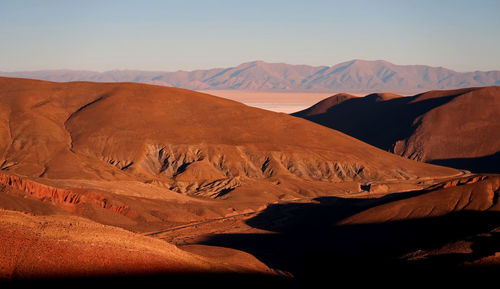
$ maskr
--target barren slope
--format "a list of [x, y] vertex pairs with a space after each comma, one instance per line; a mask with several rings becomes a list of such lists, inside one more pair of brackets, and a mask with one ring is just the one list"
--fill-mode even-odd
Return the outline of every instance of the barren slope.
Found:
[[343, 132], [380, 148], [411, 159], [482, 172], [500, 172], [498, 166], [500, 146], [500, 87], [483, 87], [444, 91], [433, 91], [409, 97], [385, 94], [374, 94], [359, 98], [352, 98], [336, 101], [340, 96], [334, 96], [323, 101], [308, 109], [294, 114]]
[[[379, 282], [383, 285], [394, 282], [399, 287], [403, 281], [414, 280], [415, 276], [422, 276], [425, 283], [438, 281], [447, 284], [457, 276], [461, 276], [458, 282], [471, 281], [475, 283], [498, 272], [500, 261], [499, 233], [500, 229], [500, 177], [496, 175], [473, 175], [446, 180], [422, 190], [417, 190], [380, 196], [369, 195], [354, 197], [321, 197], [308, 202], [294, 202], [271, 205], [259, 214], [245, 220], [243, 225], [237, 222], [227, 226], [232, 228], [222, 232], [214, 230], [208, 223], [205, 230], [215, 232], [194, 239], [203, 244], [229, 247], [249, 252], [273, 268], [287, 271], [306, 283], [331, 280], [367, 285]], [[166, 239], [171, 239], [182, 244], [190, 243], [181, 235], [191, 236], [194, 232], [204, 231], [204, 226], [191, 231], [180, 231], [162, 235]]]
[[[287, 115], [269, 112], [208, 95], [179, 89], [136, 84], [59, 83], [1, 78], [2, 154], [2, 170], [27, 176], [54, 179], [90, 179], [113, 180], [135, 179], [149, 181], [172, 182], [171, 187], [181, 192], [203, 191], [203, 185], [210, 186], [210, 181], [223, 180], [235, 182], [239, 179], [259, 179], [285, 176], [298, 179], [331, 181], [360, 178], [373, 179], [387, 177], [398, 178], [450, 174], [451, 170], [420, 164], [395, 157], [342, 134]], [[195, 180], [199, 182], [187, 189], [182, 182]]]
[[496, 175], [478, 175], [459, 178], [451, 180], [432, 186], [427, 189], [417, 193], [410, 197], [376, 206], [354, 215], [338, 223], [343, 225], [354, 224], [379, 223], [416, 219], [439, 217], [452, 213], [463, 211], [483, 211], [500, 212], [500, 202], [497, 200], [500, 195], [500, 176]]
[[[274, 213], [274, 208], [301, 201], [315, 211], [318, 196], [340, 200], [342, 196], [365, 195], [412, 190], [462, 175], [461, 171], [409, 160], [381, 150], [339, 132], [299, 118], [249, 107], [239, 103], [205, 94], [180, 89], [129, 83], [57, 83], [20, 79], [0, 78], [0, 204], [3, 247], [0, 257], [6, 260], [2, 269], [6, 276], [51, 275], [54, 271], [98, 274], [99, 270], [114, 270], [118, 274], [130, 274], [129, 270], [171, 272], [269, 272], [267, 260], [244, 248], [212, 248], [216, 243], [196, 243], [184, 246], [188, 254], [176, 248], [123, 230], [161, 236], [173, 227], [194, 229], [195, 237], [188, 236], [182, 240], [195, 240], [198, 226], [205, 223], [219, 232], [235, 227], [220, 225], [225, 222], [257, 215], [249, 225], [259, 228], [259, 217], [264, 217], [264, 225], [273, 222], [271, 228], [261, 228], [267, 231], [287, 224], [286, 219], [300, 217], [285, 210], [285, 217], [265, 218], [268, 212]], [[323, 223], [299, 218], [302, 225], [292, 237], [284, 240], [294, 240], [304, 227], [321, 235]], [[251, 241], [252, 245], [265, 249], [285, 243]], [[329, 207], [327, 216], [333, 216], [346, 211], [342, 206], [332, 211]], [[104, 259], [96, 259], [95, 252], [102, 252]], [[305, 246], [320, 249], [309, 242]], [[289, 261], [285, 256], [280, 263]], [[40, 253], [41, 259], [32, 257]], [[83, 253], [74, 257], [76, 251]]]
[[211, 258], [189, 253], [163, 241], [139, 235], [114, 227], [101, 225], [80, 217], [63, 215], [39, 216], [31, 216], [19, 212], [0, 210], [0, 279], [65, 278], [148, 275], [156, 274], [247, 273], [272, 274], [271, 270], [254, 258], [246, 257], [246, 264], [241, 263], [236, 260]]
[[224, 270], [224, 266], [185, 252], [168, 243], [134, 234], [122, 229], [101, 225], [76, 216], [59, 215], [40, 217], [26, 215], [19, 212], [0, 210], [0, 240], [2, 244], [0, 248], [0, 279], [9, 278], [18, 279], [48, 277], [76, 277], [123, 274], [157, 273], [202, 272]]
[[[297, 118], [249, 107], [239, 103], [208, 95], [179, 89], [128, 83], [56, 83], [19, 79], [0, 78], [0, 118], [2, 183], [10, 185], [19, 183], [21, 191], [28, 197], [64, 206], [65, 210], [108, 224], [114, 224], [138, 231], [152, 230], [157, 226], [225, 215], [251, 208], [255, 209], [275, 201], [325, 194], [337, 194], [360, 191], [360, 183], [387, 179], [401, 180], [456, 175], [457, 171], [407, 160], [382, 151], [343, 134]], [[198, 197], [216, 198], [222, 201], [212, 202]], [[64, 192], [53, 195], [58, 188]]]

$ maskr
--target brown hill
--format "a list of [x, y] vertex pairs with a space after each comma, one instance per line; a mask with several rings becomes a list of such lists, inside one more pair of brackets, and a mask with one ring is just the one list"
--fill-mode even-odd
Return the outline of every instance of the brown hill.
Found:
[[128, 83], [119, 84], [93, 83], [54, 83], [29, 80], [1, 78], [1, 146], [3, 171], [34, 178], [52, 179], [135, 180], [164, 187], [188, 195], [202, 195], [216, 197], [249, 181], [279, 182], [285, 178], [301, 181], [336, 182], [346, 180], [372, 180], [388, 178], [412, 178], [454, 174], [452, 170], [408, 161], [380, 151], [348, 136], [296, 118], [249, 107], [242, 104], [200, 93], [179, 89]]
[[[385, 152], [346, 135], [299, 118], [249, 107], [239, 103], [209, 95], [181, 89], [130, 83], [91, 83], [87, 82], [59, 83], [20, 79], [0, 78], [0, 209], [23, 212], [34, 216], [29, 217], [17, 215], [13, 231], [5, 237], [10, 243], [4, 257], [13, 262], [17, 259], [8, 253], [18, 249], [16, 242], [33, 233], [43, 235], [43, 228], [22, 226], [23, 222], [36, 224], [45, 218], [56, 224], [72, 215], [89, 219], [100, 224], [88, 225], [98, 232], [106, 225], [143, 233], [181, 227], [197, 222], [211, 222], [233, 216], [244, 216], [262, 211], [271, 203], [364, 192], [364, 187], [383, 182], [390, 182], [382, 191], [394, 187], [415, 188], [428, 186], [429, 181], [461, 175], [460, 171], [413, 161]], [[268, 267], [244, 253], [230, 252], [238, 258], [216, 258], [233, 270], [254, 270], [265, 273]], [[48, 248], [54, 253], [62, 248], [55, 241], [65, 237], [58, 234], [54, 239], [43, 240], [39, 249]], [[180, 255], [178, 262], [173, 248], [172, 268], [198, 266]], [[81, 268], [72, 263], [61, 263], [70, 270], [86, 270], [95, 259], [83, 257]], [[74, 250], [85, 247], [86, 239], [78, 233], [69, 233], [74, 240]], [[117, 259], [109, 259], [112, 264], [118, 264], [123, 251], [113, 243], [109, 251]], [[144, 265], [142, 257], [133, 255], [131, 265], [138, 264], [139, 268], [157, 268], [155, 264]], [[164, 256], [162, 252], [144, 251], [159, 262], [161, 268], [169, 268], [158, 255]], [[123, 231], [117, 231], [109, 240], [120, 240]], [[109, 266], [96, 261], [96, 269]], [[193, 252], [208, 251], [194, 246]], [[213, 256], [204, 253], [210, 264]], [[139, 238], [137, 246], [148, 240]], [[26, 268], [37, 265], [29, 261]], [[68, 228], [66, 223], [54, 226]], [[123, 238], [136, 238], [124, 233]], [[98, 239], [94, 245], [98, 247], [102, 245]]]
[[[420, 229], [414, 230], [410, 227], [386, 236], [380, 240], [379, 246], [383, 243], [389, 243], [389, 239], [396, 239], [401, 242], [399, 246], [407, 246], [408, 252], [400, 257], [411, 263], [421, 263], [425, 266], [435, 266], [457, 264], [461, 266], [500, 266], [500, 258], [498, 240], [498, 235], [500, 231], [500, 175], [483, 175], [459, 178], [441, 183], [422, 191], [410, 194], [408, 198], [397, 199], [393, 201], [374, 206], [340, 221], [338, 225], [347, 227], [351, 226], [373, 224], [413, 224], [413, 227], [422, 226], [428, 226], [417, 240], [411, 240]], [[445, 232], [437, 233], [445, 228]], [[450, 256], [455, 256], [455, 258], [446, 258]], [[373, 242], [378, 241], [374, 237]]]
[[356, 214], [339, 222], [341, 225], [391, 222], [395, 221], [428, 218], [439, 217], [455, 212], [466, 211], [493, 211], [500, 212], [500, 202], [498, 202], [498, 196], [500, 188], [500, 176], [496, 175], [487, 176], [485, 175], [469, 176], [446, 181], [430, 187], [418, 193], [414, 193], [412, 197], [397, 200], [373, 207]]
[[[221, 257], [197, 253], [189, 253], [163, 241], [141, 235], [112, 226], [103, 225], [75, 215], [73, 204], [82, 202], [78, 197], [65, 195], [68, 191], [52, 188], [33, 182], [29, 183], [18, 178], [11, 178], [6, 184], [0, 183], [0, 232], [0, 281], [24, 281], [19, 285], [31, 285], [25, 280], [32, 280], [37, 282], [45, 280], [55, 284], [66, 285], [79, 281], [103, 284], [109, 280], [110, 284], [131, 286], [131, 281], [136, 281], [140, 284], [144, 281], [169, 275], [171, 282], [177, 280], [188, 286], [194, 275], [203, 278], [212, 274], [242, 279], [246, 276], [259, 276], [267, 281], [278, 282], [275, 273], [258, 259], [246, 253], [224, 248], [217, 248]], [[112, 213], [120, 213], [116, 210], [111, 210], [115, 212], [104, 215], [110, 220], [100, 220], [104, 223], [118, 223]], [[31, 199], [23, 190], [29, 188], [38, 195]], [[211, 251], [211, 247], [201, 246], [200, 250]], [[95, 213], [90, 217], [96, 218]]]
[[138, 235], [115, 227], [101, 225], [79, 217], [66, 215], [32, 216], [19, 212], [0, 210], [0, 264], [0, 279], [24, 279], [84, 277], [115, 276], [125, 276], [145, 274], [214, 273], [272, 273], [269, 269], [257, 260], [252, 260], [258, 269], [253, 271], [246, 268], [214, 260], [191, 254], [163, 241]]
[[292, 114], [343, 132], [380, 148], [411, 159], [480, 172], [500, 172], [499, 162], [500, 140], [499, 136], [500, 127], [500, 87], [482, 87], [443, 91], [432, 91], [408, 97], [384, 94], [373, 94], [360, 98], [350, 98], [338, 103], [338, 96], [334, 96], [321, 102], [306, 110]]
[[[306, 203], [287, 203], [271, 205], [258, 215], [246, 221], [247, 227], [240, 232], [234, 232], [215, 234], [204, 240], [204, 244], [229, 247], [249, 252], [273, 267], [288, 271], [308, 285], [332, 280], [347, 282], [352, 285], [368, 285], [376, 283], [399, 286], [406, 281], [428, 283], [431, 279], [434, 284], [462, 284], [470, 282], [477, 284], [497, 272], [500, 264], [500, 249], [498, 245], [500, 229], [500, 175], [471, 175], [443, 181], [425, 189], [385, 195], [375, 198], [369, 196], [351, 197], [321, 197]], [[455, 276], [461, 276], [458, 281]]]
[[[0, 78], [0, 118], [2, 183], [19, 188], [19, 195], [61, 206], [67, 211], [110, 225], [116, 225], [135, 231], [150, 231], [181, 223], [223, 216], [251, 209], [256, 210], [267, 204], [281, 200], [359, 191], [362, 183], [383, 180], [403, 180], [455, 175], [457, 171], [407, 160], [382, 151], [343, 134], [285, 114], [280, 114], [249, 107], [239, 103], [208, 95], [180, 89], [129, 83], [56, 83], [19, 79]], [[221, 200], [213, 203], [209, 198]]]

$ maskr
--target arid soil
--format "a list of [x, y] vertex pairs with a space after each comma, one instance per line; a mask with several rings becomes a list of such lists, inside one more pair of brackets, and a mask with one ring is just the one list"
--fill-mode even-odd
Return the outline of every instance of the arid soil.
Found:
[[[492, 241], [497, 235], [499, 180], [497, 175], [476, 175], [465, 171], [410, 160], [379, 149], [339, 132], [300, 118], [250, 107], [237, 102], [187, 90], [132, 83], [93, 83], [87, 82], [57, 83], [20, 79], [0, 78], [0, 240], [1, 279], [13, 280], [52, 278], [74, 278], [140, 276], [245, 276], [251, 279], [266, 276], [280, 281], [305, 280], [315, 274], [326, 275], [338, 269], [377, 262], [390, 265], [428, 264], [444, 254], [470, 254], [454, 262], [435, 263], [451, 268], [465, 264], [496, 264], [498, 250]], [[491, 244], [487, 249], [476, 250], [476, 241]], [[442, 228], [452, 228], [451, 232], [438, 235]]]
[[371, 94], [364, 97], [356, 97], [344, 94], [339, 94], [323, 100], [308, 109], [295, 113], [295, 115], [343, 132], [377, 147], [411, 159], [483, 173], [499, 173], [500, 132], [500, 87], [493, 86], [454, 90], [432, 91], [407, 97], [386, 93]]

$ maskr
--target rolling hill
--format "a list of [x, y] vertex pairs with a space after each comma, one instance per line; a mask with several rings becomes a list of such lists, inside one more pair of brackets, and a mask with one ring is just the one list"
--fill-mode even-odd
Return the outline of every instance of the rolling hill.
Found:
[[292, 114], [340, 131], [380, 148], [411, 159], [480, 172], [499, 172], [500, 133], [500, 87], [488, 87], [469, 88], [457, 90], [432, 91], [408, 97], [385, 93], [371, 94], [364, 97], [356, 97], [344, 94], [334, 95], [305, 110]]
[[[369, 210], [374, 203], [384, 205], [386, 198], [401, 200], [409, 196], [409, 208], [397, 203], [380, 219], [395, 217], [404, 219], [415, 213], [419, 217], [445, 217], [456, 208], [476, 210], [484, 219], [495, 218], [498, 207], [498, 176], [474, 176], [459, 170], [415, 161], [392, 154], [337, 131], [301, 118], [250, 107], [234, 101], [183, 89], [134, 83], [56, 82], [0, 77], [0, 239], [5, 246], [0, 249], [0, 278], [46, 276], [81, 277], [111, 274], [170, 274], [178, 272], [191, 273], [263, 274], [267, 276], [300, 277], [301, 271], [296, 269], [311, 260], [299, 254], [315, 251], [311, 258], [332, 256], [316, 251], [332, 245], [331, 238], [320, 239], [323, 234], [338, 236], [333, 221], [346, 219], [353, 223], [374, 218]], [[436, 201], [437, 192], [426, 198], [423, 194], [465, 184], [462, 189], [451, 189], [443, 193], [444, 198]], [[305, 207], [315, 218], [302, 218], [294, 209]], [[329, 103], [345, 103], [351, 99], [348, 95], [339, 95]], [[425, 213], [418, 212], [420, 193], [427, 205]], [[477, 187], [468, 202], [467, 193]], [[278, 254], [268, 258], [269, 248]], [[372, 231], [364, 231], [354, 236], [365, 236]], [[383, 95], [387, 99], [399, 99], [394, 95]], [[332, 208], [325, 199], [337, 202]], [[473, 233], [485, 233], [489, 226]], [[428, 213], [434, 205], [439, 211]], [[464, 201], [466, 206], [454, 205]], [[319, 265], [329, 260], [320, 259]]]
[[362, 184], [389, 179], [407, 181], [460, 174], [456, 170], [412, 161], [383, 151], [341, 133], [299, 118], [254, 108], [233, 101], [182, 89], [131, 83], [93, 83], [87, 82], [57, 83], [22, 79], [0, 78], [0, 153], [1, 181], [15, 187], [28, 197], [62, 206], [68, 211], [108, 225], [115, 225], [134, 231], [146, 231], [186, 222], [222, 216], [282, 200], [315, 196], [319, 194], [340, 194], [359, 191]]

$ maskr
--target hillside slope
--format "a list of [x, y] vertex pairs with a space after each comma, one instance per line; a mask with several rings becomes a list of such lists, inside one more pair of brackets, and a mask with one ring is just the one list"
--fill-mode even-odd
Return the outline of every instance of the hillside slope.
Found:
[[340, 96], [333, 96], [305, 110], [292, 114], [343, 132], [380, 148], [411, 159], [480, 172], [499, 172], [500, 130], [500, 87], [480, 87], [443, 91], [431, 91], [409, 97], [386, 94], [373, 94], [360, 98], [342, 98], [342, 102], [337, 100]]
[[[342, 133], [300, 118], [250, 107], [237, 102], [183, 89], [132, 83], [99, 83], [83, 82], [59, 83], [22, 79], [0, 78], [0, 237], [7, 246], [0, 251], [3, 276], [18, 276], [22, 279], [32, 276], [50, 276], [58, 272], [83, 276], [104, 271], [127, 275], [136, 272], [186, 273], [197, 272], [207, 273], [230, 272], [290, 276], [288, 268], [271, 266], [266, 259], [247, 249], [201, 242], [230, 229], [245, 233], [254, 218], [265, 215], [272, 208], [297, 204], [309, 204], [314, 208], [322, 198], [344, 199], [351, 203], [357, 197], [366, 197], [370, 200], [389, 193], [401, 193], [426, 188], [436, 183], [464, 176], [460, 170], [413, 161], [381, 150]], [[170, 232], [184, 241], [185, 251], [150, 236], [160, 237]], [[251, 242], [262, 249], [271, 248], [276, 244], [287, 250], [286, 242], [267, 243]], [[279, 225], [294, 215], [283, 211], [285, 218], [265, 219]], [[262, 237], [273, 228], [262, 228], [255, 236]], [[342, 96], [333, 101], [341, 104], [353, 98]], [[328, 231], [320, 228], [313, 222], [308, 222], [307, 228]], [[342, 213], [344, 209], [329, 210], [325, 215]], [[286, 253], [294, 255], [295, 249]]]
[[180, 89], [129, 83], [55, 83], [33, 80], [0, 78], [0, 151], [1, 183], [18, 189], [18, 195], [62, 206], [64, 210], [109, 225], [115, 225], [135, 231], [150, 231], [170, 225], [223, 216], [261, 207], [276, 201], [323, 195], [342, 194], [361, 191], [361, 184], [385, 180], [406, 181], [458, 175], [459, 171], [405, 159], [377, 149], [341, 133], [292, 116], [249, 107], [239, 103], [205, 94]]

